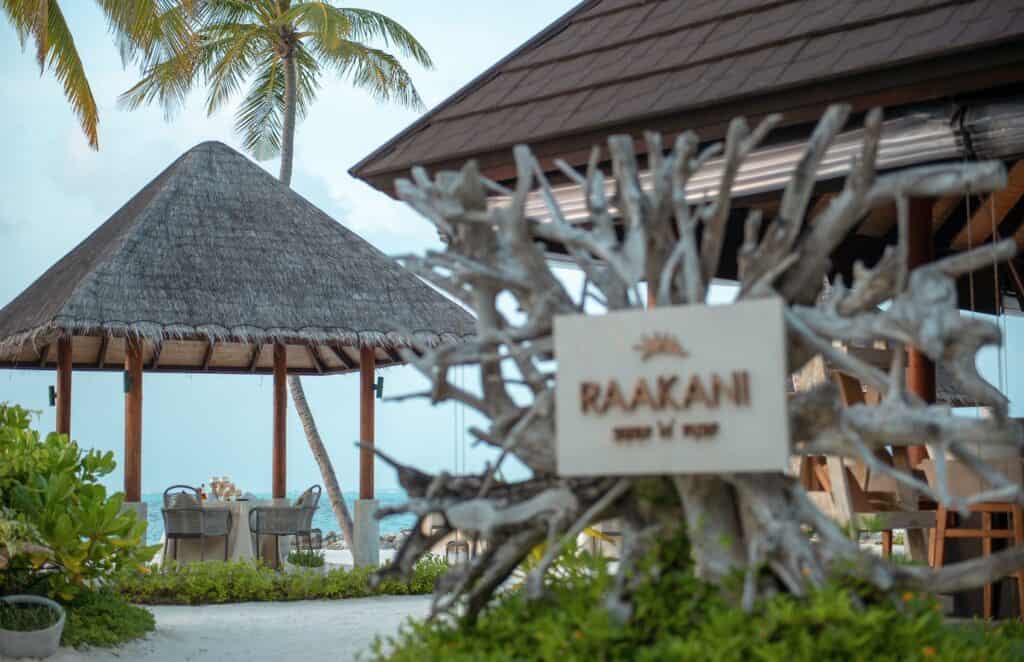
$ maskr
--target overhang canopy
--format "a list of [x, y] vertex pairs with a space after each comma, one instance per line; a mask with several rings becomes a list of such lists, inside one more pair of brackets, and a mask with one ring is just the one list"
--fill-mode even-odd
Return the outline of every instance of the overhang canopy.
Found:
[[603, 143], [608, 134], [657, 130], [670, 134], [690, 128], [707, 140], [720, 139], [730, 118], [782, 112], [789, 126], [815, 121], [827, 104], [844, 101], [859, 111], [875, 106], [894, 107], [1022, 81], [1024, 4], [994, 0], [905, 0], [897, 2], [865, 2], [861, 0], [586, 0], [353, 167], [351, 174], [394, 196], [393, 180], [418, 164], [433, 170], [458, 168], [469, 158], [477, 159], [484, 174], [499, 181], [513, 176], [510, 146], [527, 142], [547, 165], [554, 156], [575, 164], [584, 163], [592, 145]]
[[395, 347], [456, 342], [474, 333], [473, 317], [239, 153], [219, 142], [207, 142], [190, 149], [0, 312], [0, 367], [49, 368], [56, 363], [57, 336], [73, 336], [72, 361], [75, 369], [122, 370], [127, 337], [144, 339], [146, 370], [199, 372], [268, 373], [273, 369], [271, 343], [286, 344], [289, 373], [338, 373], [358, 369], [360, 347], [375, 347], [379, 366], [401, 362]]

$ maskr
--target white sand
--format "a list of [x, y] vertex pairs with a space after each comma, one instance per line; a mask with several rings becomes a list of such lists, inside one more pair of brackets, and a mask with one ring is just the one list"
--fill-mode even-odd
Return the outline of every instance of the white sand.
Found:
[[150, 608], [156, 617], [156, 631], [146, 639], [117, 649], [95, 649], [84, 651], [61, 649], [56, 656], [49, 658], [52, 662], [124, 662], [137, 660], [151, 662], [253, 662], [268, 661], [281, 662], [292, 659], [355, 660], [358, 653], [365, 653], [375, 636], [394, 634], [408, 617], [424, 618], [429, 610], [430, 596], [385, 596], [371, 598], [317, 601], [250, 603], [194, 607], [162, 606]]

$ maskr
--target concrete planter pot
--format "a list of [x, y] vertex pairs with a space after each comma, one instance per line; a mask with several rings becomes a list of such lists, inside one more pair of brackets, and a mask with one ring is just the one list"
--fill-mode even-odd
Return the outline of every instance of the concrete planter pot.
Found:
[[0, 659], [35, 658], [47, 658], [57, 652], [65, 622], [65, 610], [61, 605], [45, 597], [26, 595], [14, 595], [0, 598], [2, 601], [15, 604], [29, 604], [45, 606], [58, 613], [59, 617], [55, 624], [42, 630], [26, 631], [15, 631], [0, 629]]

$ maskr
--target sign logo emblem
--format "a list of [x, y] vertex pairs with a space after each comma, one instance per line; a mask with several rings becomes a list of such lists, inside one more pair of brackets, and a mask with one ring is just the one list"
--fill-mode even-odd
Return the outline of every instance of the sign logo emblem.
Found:
[[632, 348], [640, 353], [642, 361], [647, 361], [653, 357], [661, 355], [674, 356], [681, 358], [685, 358], [689, 357], [689, 353], [684, 349], [679, 341], [674, 335], [666, 333], [655, 333], [650, 335], [641, 337], [640, 341]]

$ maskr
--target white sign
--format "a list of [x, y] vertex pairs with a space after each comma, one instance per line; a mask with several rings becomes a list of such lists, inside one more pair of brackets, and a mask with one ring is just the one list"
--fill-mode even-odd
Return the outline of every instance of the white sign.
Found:
[[727, 473], [785, 471], [789, 456], [786, 380], [786, 352], [782, 300], [773, 298], [720, 306], [682, 306], [610, 313], [602, 316], [560, 316], [555, 319], [555, 350], [557, 362], [557, 468], [562, 476]]

